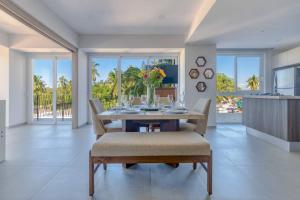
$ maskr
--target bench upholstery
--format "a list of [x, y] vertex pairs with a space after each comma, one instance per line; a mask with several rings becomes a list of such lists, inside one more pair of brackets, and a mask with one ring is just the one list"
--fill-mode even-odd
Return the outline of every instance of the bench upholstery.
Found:
[[169, 155], [176, 156], [174, 155], [180, 156], [203, 155], [210, 155], [210, 146], [206, 139], [200, 135], [194, 132], [160, 132], [148, 133], [124, 132], [125, 133], [119, 132], [120, 133], [107, 134], [103, 135], [93, 146], [91, 152], [93, 156], [107, 157], [120, 156], [171, 156]]
[[[92, 147], [89, 156], [89, 185], [90, 183], [89, 192], [90, 196], [93, 196], [94, 192], [94, 175], [98, 169], [99, 165], [95, 168], [95, 164], [120, 163], [168, 163], [172, 164], [181, 163], [193, 163], [194, 169], [196, 169], [196, 163], [200, 163], [207, 172], [207, 190], [209, 194], [212, 194], [212, 152], [208, 141], [199, 134], [195, 132], [162, 132], [146, 133], [124, 132], [119, 132], [117, 133], [105, 134], [96, 141]], [[207, 166], [203, 164], [207, 162]]]

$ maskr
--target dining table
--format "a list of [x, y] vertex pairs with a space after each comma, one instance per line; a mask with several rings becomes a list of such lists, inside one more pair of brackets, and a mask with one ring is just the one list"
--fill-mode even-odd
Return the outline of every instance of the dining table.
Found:
[[187, 110], [168, 110], [146, 111], [138, 110], [134, 112], [128, 112], [120, 110], [115, 109], [113, 110], [105, 111], [96, 115], [99, 120], [122, 120], [122, 130], [126, 132], [138, 132], [141, 124], [159, 124], [160, 131], [164, 132], [169, 131], [179, 131], [179, 123], [181, 119], [186, 119], [186, 120], [190, 119], [197, 120], [207, 120], [207, 115], [197, 112], [186, 109]]

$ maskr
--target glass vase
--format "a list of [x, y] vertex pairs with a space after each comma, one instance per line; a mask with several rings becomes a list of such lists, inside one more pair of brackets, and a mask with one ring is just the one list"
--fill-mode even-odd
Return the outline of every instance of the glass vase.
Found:
[[153, 106], [154, 102], [154, 98], [155, 94], [154, 95], [155, 89], [156, 88], [149, 86], [147, 86], [147, 104], [149, 107]]

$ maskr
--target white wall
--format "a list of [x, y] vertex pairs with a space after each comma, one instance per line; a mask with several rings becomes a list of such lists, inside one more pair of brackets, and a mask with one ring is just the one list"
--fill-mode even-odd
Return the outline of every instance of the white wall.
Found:
[[87, 54], [84, 52], [80, 50], [79, 49], [78, 56], [78, 126], [81, 126], [87, 123], [88, 121], [88, 100], [87, 102], [88, 96], [88, 61]]
[[9, 48], [2, 46], [0, 46], [0, 100], [6, 100], [6, 126], [10, 125], [9, 124], [8, 120], [9, 118]]
[[78, 35], [65, 23], [54, 13], [41, 2], [42, 1], [36, 0], [11, 0], [14, 2], [19, 6], [25, 11], [34, 17], [46, 26], [66, 40], [71, 43], [75, 46], [77, 46], [78, 42]]
[[[186, 99], [185, 99], [187, 107], [192, 107], [196, 103], [199, 98], [210, 98], [212, 101], [210, 109], [209, 117], [208, 126], [216, 126], [216, 84], [215, 77], [209, 80], [205, 79], [202, 73], [204, 70], [204, 68], [199, 68], [195, 63], [196, 58], [199, 56], [204, 56], [207, 61], [205, 68], [209, 67], [216, 71], [216, 45], [186, 45], [185, 52], [185, 95]], [[202, 93], [198, 92], [195, 86], [199, 81], [203, 81], [206, 83], [207, 87], [206, 91]], [[200, 71], [200, 75], [198, 79], [191, 79], [189, 76], [189, 72], [191, 68], [196, 68]]]
[[8, 47], [6, 46], [8, 46], [9, 36], [7, 33], [0, 30], [0, 45]]
[[184, 35], [81, 35], [79, 38], [79, 47], [82, 48], [138, 48], [184, 48]]
[[26, 54], [19, 51], [14, 50], [10, 49], [9, 52], [9, 119], [8, 119], [10, 127], [26, 123], [26, 105], [27, 107], [26, 100], [26, 79], [27, 59]]
[[60, 46], [49, 39], [41, 35], [22, 35], [10, 34], [9, 37], [9, 46], [10, 48], [19, 49], [26, 49], [41, 48], [45, 48], [49, 49], [54, 48], [61, 48], [61, 46]]

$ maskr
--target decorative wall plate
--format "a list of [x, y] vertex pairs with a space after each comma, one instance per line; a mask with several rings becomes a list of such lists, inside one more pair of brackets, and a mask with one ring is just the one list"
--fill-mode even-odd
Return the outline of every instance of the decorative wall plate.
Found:
[[214, 76], [214, 70], [211, 68], [206, 68], [203, 73], [204, 77], [207, 79], [212, 79]]
[[192, 68], [189, 72], [189, 75], [191, 79], [197, 79], [199, 77], [199, 73], [198, 69], [193, 68], [193, 70]]
[[205, 66], [207, 61], [206, 61], [205, 57], [201, 56], [200, 56], [198, 57], [197, 57], [196, 61], [195, 61], [198, 67], [204, 67]]
[[201, 81], [197, 83], [196, 87], [199, 93], [200, 92], [205, 92], [207, 88], [207, 86], [205, 82], [201, 82]]

